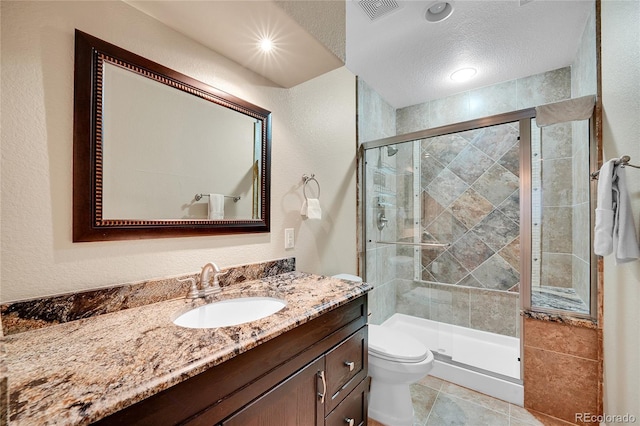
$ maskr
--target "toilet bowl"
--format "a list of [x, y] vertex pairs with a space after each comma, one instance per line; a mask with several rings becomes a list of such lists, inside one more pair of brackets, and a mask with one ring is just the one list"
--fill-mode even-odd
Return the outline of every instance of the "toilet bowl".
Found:
[[389, 426], [413, 426], [413, 409], [410, 391], [410, 385], [425, 377], [432, 368], [434, 360], [433, 354], [420, 342], [407, 334], [381, 326], [369, 324], [369, 337], [368, 366], [371, 379], [368, 407], [368, 417]]
[[[368, 417], [388, 426], [413, 426], [413, 408], [410, 391], [410, 385], [424, 378], [433, 367], [434, 357], [424, 344], [407, 334], [381, 326], [368, 324], [368, 373], [371, 378], [371, 384], [368, 402]], [[363, 281], [360, 277], [349, 274], [339, 274], [332, 277], [359, 282]]]

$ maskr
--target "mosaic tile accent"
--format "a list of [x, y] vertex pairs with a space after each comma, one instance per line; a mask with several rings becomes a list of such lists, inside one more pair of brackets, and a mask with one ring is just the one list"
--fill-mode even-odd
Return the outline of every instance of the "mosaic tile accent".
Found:
[[9, 397], [8, 392], [8, 369], [6, 365], [6, 350], [2, 331], [0, 330], [0, 426], [7, 426], [9, 421], [8, 416]]
[[[8, 335], [95, 316], [178, 298], [184, 298], [189, 288], [189, 283], [177, 281], [186, 278], [197, 278], [199, 273], [178, 276], [124, 284], [108, 288], [87, 291], [83, 292], [2, 304], [0, 310], [4, 335]], [[277, 275], [295, 270], [295, 257], [266, 262], [230, 267], [228, 273], [220, 277], [220, 285], [224, 287], [233, 284]]]

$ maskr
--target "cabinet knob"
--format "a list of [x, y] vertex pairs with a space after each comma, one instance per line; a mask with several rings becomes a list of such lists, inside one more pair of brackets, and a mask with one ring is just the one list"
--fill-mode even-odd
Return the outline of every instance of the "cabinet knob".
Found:
[[346, 366], [349, 368], [349, 371], [353, 371], [355, 367], [355, 363], [353, 362], [345, 361], [344, 364]]
[[354, 426], [354, 419], [352, 418], [345, 418], [345, 423], [349, 426]]

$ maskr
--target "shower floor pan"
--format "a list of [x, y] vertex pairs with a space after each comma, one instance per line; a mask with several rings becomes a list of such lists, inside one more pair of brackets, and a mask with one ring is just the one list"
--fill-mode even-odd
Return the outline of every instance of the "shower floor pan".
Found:
[[393, 314], [382, 326], [400, 330], [422, 342], [434, 353], [435, 361], [430, 375], [517, 405], [523, 406], [524, 395], [520, 372], [520, 341], [516, 338], [438, 322], [402, 314]]

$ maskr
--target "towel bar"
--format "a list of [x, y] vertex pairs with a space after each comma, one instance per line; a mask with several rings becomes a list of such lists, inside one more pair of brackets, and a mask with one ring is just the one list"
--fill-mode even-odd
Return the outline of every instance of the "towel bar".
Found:
[[452, 245], [449, 243], [418, 243], [391, 241], [376, 241], [376, 243], [383, 244], [408, 245], [406, 246], [410, 246], [429, 247], [449, 247]]
[[[196, 201], [198, 201], [204, 197], [208, 197], [210, 195], [208, 194], [200, 193], [202, 194], [196, 194], [194, 198], [195, 198]], [[224, 195], [225, 198], [232, 198], [234, 202], [238, 202], [241, 198], [240, 196], [230, 196]]]
[[[630, 156], [626, 155], [624, 155], [614, 164], [619, 165], [622, 167], [626, 167], [627, 166], [640, 169], [640, 166], [631, 164], [628, 162], [632, 159], [630, 159]], [[590, 174], [591, 178], [591, 180], [595, 180], [599, 178], [598, 177], [600, 171], [599, 170]]]

